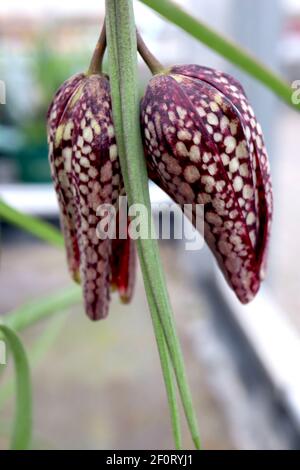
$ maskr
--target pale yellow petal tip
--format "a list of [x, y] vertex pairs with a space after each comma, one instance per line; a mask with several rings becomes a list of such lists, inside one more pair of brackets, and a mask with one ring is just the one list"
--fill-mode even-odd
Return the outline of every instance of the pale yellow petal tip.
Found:
[[122, 304], [126, 304], [130, 303], [130, 299], [131, 300], [128, 296], [128, 295], [124, 293], [120, 293], [120, 300]]
[[74, 272], [72, 273], [72, 277], [73, 281], [77, 283], [77, 284], [81, 284], [81, 280], [79, 271]]
[[116, 292], [117, 290], [117, 285], [112, 283], [110, 287], [111, 292]]

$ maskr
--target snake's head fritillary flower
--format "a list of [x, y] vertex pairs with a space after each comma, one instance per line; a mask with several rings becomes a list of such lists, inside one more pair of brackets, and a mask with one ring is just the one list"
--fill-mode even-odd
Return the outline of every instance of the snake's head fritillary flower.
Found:
[[253, 299], [264, 277], [266, 256], [272, 217], [272, 191], [268, 159], [263, 139], [262, 131], [241, 85], [229, 75], [208, 68], [195, 65], [173, 66], [168, 72], [157, 75], [151, 79], [141, 104], [141, 121], [145, 152], [150, 177], [179, 204], [205, 204], [205, 238], [228, 282], [242, 303], [246, 303]]
[[66, 81], [56, 93], [48, 112], [48, 137], [51, 172], [59, 204], [62, 225], [67, 253], [69, 269], [74, 280], [82, 282], [86, 312], [91, 319], [104, 318], [108, 312], [110, 296], [110, 287], [118, 289], [122, 301], [130, 301], [134, 282], [135, 262], [135, 253], [133, 243], [130, 239], [100, 239], [97, 232], [97, 227], [101, 219], [96, 212], [102, 204], [117, 207], [119, 196], [124, 194], [124, 186], [119, 161], [112, 118], [109, 81], [105, 75], [90, 75], [78, 74]]

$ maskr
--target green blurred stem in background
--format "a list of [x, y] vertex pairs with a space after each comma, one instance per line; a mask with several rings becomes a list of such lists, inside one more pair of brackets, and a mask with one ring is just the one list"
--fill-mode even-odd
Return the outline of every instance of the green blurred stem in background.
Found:
[[[56, 315], [48, 322], [46, 327], [38, 336], [36, 340], [33, 345], [31, 345], [27, 352], [30, 365], [32, 369], [38, 365], [62, 332], [63, 327], [67, 320], [68, 316], [66, 311], [62, 311]], [[8, 378], [5, 383], [1, 384], [0, 391], [0, 411], [6, 402], [6, 401], [10, 399], [14, 391], [14, 381], [12, 378]], [[2, 419], [1, 421], [0, 433], [2, 426]], [[0, 369], [1, 372], [1, 366]]]
[[263, 84], [289, 105], [300, 111], [300, 104], [293, 103], [292, 98], [293, 90], [290, 85], [262, 63], [260, 62], [248, 52], [233, 42], [223, 36], [211, 28], [203, 22], [195, 18], [184, 10], [174, 2], [170, 0], [139, 0], [154, 10], [172, 23], [176, 25], [201, 42], [213, 50]]
[[59, 230], [57, 230], [54, 226], [34, 217], [23, 213], [13, 208], [0, 199], [0, 218], [8, 222], [17, 226], [43, 240], [55, 246], [60, 247], [64, 247], [64, 243], [63, 238]]
[[82, 297], [82, 293], [80, 287], [76, 285], [71, 285], [71, 286], [41, 299], [26, 304], [4, 316], [4, 320], [5, 324], [16, 331], [20, 331], [34, 324], [38, 321], [50, 316], [55, 313], [66, 309], [71, 306], [80, 302]]

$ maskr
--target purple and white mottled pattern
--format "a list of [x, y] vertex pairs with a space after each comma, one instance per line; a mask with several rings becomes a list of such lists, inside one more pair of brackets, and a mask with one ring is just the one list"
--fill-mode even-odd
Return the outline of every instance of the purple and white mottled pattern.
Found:
[[96, 213], [101, 204], [110, 204], [117, 207], [119, 195], [124, 195], [124, 185], [121, 173], [112, 118], [109, 81], [104, 75], [87, 76], [79, 74], [64, 83], [55, 96], [48, 113], [48, 126], [49, 156], [51, 172], [59, 202], [63, 231], [66, 245], [69, 268], [74, 279], [82, 282], [86, 312], [91, 319], [104, 318], [108, 313], [110, 297], [110, 286], [116, 287], [122, 300], [127, 301], [131, 298], [134, 283], [135, 257], [134, 242], [129, 239], [123, 240], [99, 239], [96, 229], [102, 217]]
[[[239, 83], [227, 74], [196, 65], [174, 66], [167, 73], [154, 76], [150, 82], [141, 104], [141, 122], [145, 153], [150, 177], [170, 195], [179, 205], [188, 204], [205, 204], [205, 238], [228, 282], [242, 303], [246, 303], [253, 299], [264, 276], [266, 255], [272, 219], [272, 191], [269, 164], [261, 130], [243, 89]], [[192, 217], [194, 223], [195, 211]]]
[[55, 145], [55, 138], [56, 132], [63, 114], [73, 94], [84, 77], [84, 74], [77, 74], [63, 83], [56, 93], [47, 113], [47, 128], [49, 152], [49, 159], [52, 177], [59, 204], [61, 224], [64, 236], [67, 255], [67, 259], [70, 273], [75, 281], [79, 282], [79, 250], [76, 236], [75, 211], [75, 205], [72, 196], [69, 181], [64, 176], [64, 184], [61, 184], [58, 175], [61, 170], [60, 179], [62, 179], [62, 174], [64, 171], [63, 159], [61, 146]]

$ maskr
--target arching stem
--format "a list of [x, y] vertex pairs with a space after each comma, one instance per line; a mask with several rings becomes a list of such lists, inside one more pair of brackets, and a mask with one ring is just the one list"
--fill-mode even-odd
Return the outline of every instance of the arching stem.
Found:
[[138, 51], [150, 70], [154, 75], [162, 72], [165, 68], [151, 52], [148, 48], [140, 34], [139, 31], [136, 32], [137, 36], [137, 43]]
[[104, 55], [106, 48], [106, 32], [105, 19], [104, 22], [98, 41], [94, 52], [92, 57], [88, 71], [88, 75], [96, 74], [101, 72], [102, 70], [102, 64]]

